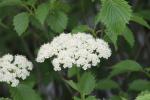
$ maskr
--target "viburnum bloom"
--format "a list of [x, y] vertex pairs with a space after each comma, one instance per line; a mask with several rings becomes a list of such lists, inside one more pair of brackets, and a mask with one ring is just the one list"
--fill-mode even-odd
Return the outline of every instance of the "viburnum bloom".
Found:
[[78, 66], [76, 67], [81, 67], [85, 70], [89, 68], [91, 68], [91, 66], [96, 66], [99, 62], [100, 64], [100, 58], [103, 58], [108, 59], [111, 55], [111, 50], [109, 47], [108, 43], [103, 40], [98, 38], [94, 38], [92, 35], [84, 33], [80, 33], [75, 34], [68, 33], [68, 34], [63, 33], [53, 39], [52, 41], [42, 45], [39, 50], [38, 53], [36, 60], [38, 62], [44, 62], [45, 59], [52, 58], [52, 62], [55, 71], [58, 71], [62, 69], [62, 67], [65, 68], [70, 68], [74, 65]]
[[11, 84], [12, 87], [16, 87], [19, 83], [19, 79], [22, 79], [23, 80], [27, 78], [27, 76], [31, 75], [30, 74], [30, 70], [31, 71], [33, 67], [32, 62], [31, 62], [24, 56], [20, 55], [16, 55], [14, 56], [10, 54], [7, 54], [3, 56], [0, 59], [0, 82], [5, 82], [9, 84]]

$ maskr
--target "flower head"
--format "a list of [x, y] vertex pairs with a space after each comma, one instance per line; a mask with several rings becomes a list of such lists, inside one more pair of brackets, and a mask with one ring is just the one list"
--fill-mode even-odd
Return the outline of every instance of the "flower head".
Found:
[[12, 87], [14, 87], [18, 85], [19, 83], [19, 79], [24, 79], [22, 80], [26, 79], [27, 76], [29, 76], [30, 72], [28, 71], [32, 70], [33, 66], [31, 62], [24, 56], [20, 55], [16, 55], [14, 56], [10, 54], [7, 54], [3, 56], [0, 59], [0, 82], [5, 82], [9, 84], [11, 84]]
[[61, 70], [62, 66], [64, 68], [69, 68], [76, 64], [77, 67], [81, 67], [85, 70], [92, 67], [92, 66], [96, 66], [100, 61], [100, 58], [103, 58], [108, 59], [111, 55], [111, 50], [109, 47], [108, 43], [101, 39], [95, 39], [92, 35], [84, 33], [80, 33], [74, 34], [69, 33], [67, 34], [63, 33], [53, 39], [52, 42], [47, 43], [41, 46], [36, 59], [37, 62], [44, 62], [45, 59], [52, 58], [52, 63], [54, 67], [54, 70], [57, 71]]

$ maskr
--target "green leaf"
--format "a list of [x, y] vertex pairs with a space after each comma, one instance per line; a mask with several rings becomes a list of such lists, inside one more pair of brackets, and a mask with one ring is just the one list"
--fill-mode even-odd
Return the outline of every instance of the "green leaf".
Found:
[[48, 24], [52, 30], [56, 32], [60, 32], [64, 31], [64, 30], [67, 26], [68, 18], [66, 14], [62, 12], [54, 12], [53, 14], [52, 12], [48, 18], [47, 23], [48, 21]]
[[138, 10], [138, 14], [144, 18], [145, 19], [149, 21], [150, 21], [150, 9], [143, 9], [139, 11]]
[[98, 19], [105, 25], [106, 25], [106, 26], [108, 30], [113, 32], [114, 33], [119, 33], [123, 32], [124, 29], [126, 25], [129, 21], [132, 13], [131, 13], [132, 11], [130, 5], [128, 5], [128, 3], [124, 0], [101, 0], [102, 2], [102, 7], [99, 15], [98, 17], [100, 18], [97, 18], [98, 21]]
[[144, 18], [135, 14], [131, 17], [131, 20], [146, 27], [149, 29], [150, 29], [150, 25], [143, 19]]
[[82, 32], [86, 32], [90, 30], [89, 26], [85, 25], [80, 25], [76, 27], [72, 30], [72, 33]]
[[50, 8], [51, 10], [62, 11], [66, 13], [67, 13], [71, 10], [71, 6], [67, 3], [63, 1], [59, 0], [51, 0], [50, 3]]
[[119, 96], [114, 95], [110, 97], [109, 100], [122, 100], [120, 96]]
[[78, 91], [79, 91], [79, 90], [76, 83], [71, 80], [67, 81], [66, 79], [66, 83], [68, 84], [74, 89]]
[[25, 2], [29, 5], [34, 6], [36, 4], [37, 0], [28, 0]]
[[106, 90], [115, 89], [119, 89], [119, 86], [115, 81], [107, 79], [102, 80], [98, 81], [97, 86], [96, 84], [96, 89]]
[[[128, 42], [131, 47], [133, 47], [135, 42], [135, 39], [133, 34], [131, 30], [127, 27], [125, 27], [124, 32], [121, 34], [113, 33], [110, 31], [105, 31], [106, 35], [111, 41], [114, 45], [116, 50], [117, 48], [118, 50], [117, 44], [118, 36], [123, 36], [127, 42]], [[106, 38], [106, 37], [105, 36], [105, 38]]]
[[140, 80], [135, 80], [129, 84], [129, 90], [138, 91], [150, 90], [150, 81], [144, 80], [138, 79]]
[[20, 0], [2, 0], [0, 3], [0, 7], [8, 6], [21, 5], [22, 3], [22, 1]]
[[131, 72], [142, 71], [142, 67], [136, 62], [131, 60], [126, 60], [122, 61], [118, 63], [112, 67], [112, 70], [109, 76], [110, 77], [117, 76], [115, 75], [121, 74], [127, 72]]
[[126, 98], [122, 97], [120, 98], [123, 100], [128, 100]]
[[135, 40], [134, 36], [131, 30], [127, 27], [126, 27], [122, 35], [125, 39], [130, 45], [132, 48], [134, 46]]
[[150, 92], [148, 91], [144, 91], [138, 95], [135, 100], [150, 100]]
[[80, 98], [76, 97], [74, 97], [73, 100], [82, 100]]
[[49, 11], [49, 7], [48, 4], [44, 3], [42, 4], [40, 4], [35, 12], [35, 15], [36, 17], [43, 26], [45, 20], [48, 15]]
[[13, 24], [15, 29], [19, 36], [20, 36], [25, 32], [28, 27], [29, 23], [29, 14], [25, 12], [23, 12], [18, 14], [14, 17], [13, 22]]
[[82, 93], [86, 95], [90, 93], [94, 90], [96, 83], [95, 78], [91, 73], [87, 72], [85, 72], [81, 77], [78, 83], [78, 87], [81, 94]]
[[116, 51], [118, 49], [117, 44], [117, 42], [119, 34], [115, 33], [113, 33], [107, 30], [106, 32], [105, 30], [106, 35], [111, 41], [115, 47]]
[[31, 87], [24, 84], [20, 84], [16, 87], [12, 88], [10, 88], [11, 97], [14, 99], [12, 100], [42, 100], [40, 97]]
[[35, 75], [31, 73], [30, 76], [31, 77], [29, 77], [25, 80], [21, 81], [21, 84], [25, 84], [31, 87], [32, 89], [36, 82], [36, 76]]
[[77, 73], [77, 67], [73, 66], [72, 68], [68, 69], [68, 77], [72, 77], [76, 75]]
[[85, 99], [86, 100], [97, 100], [96, 97], [92, 96], [90, 96]]

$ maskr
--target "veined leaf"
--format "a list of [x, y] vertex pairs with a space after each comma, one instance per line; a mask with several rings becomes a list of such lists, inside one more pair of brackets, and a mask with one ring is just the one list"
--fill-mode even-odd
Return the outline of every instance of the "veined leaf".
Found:
[[119, 86], [115, 81], [107, 79], [102, 80], [98, 81], [98, 82], [96, 86], [97, 89], [106, 90], [114, 89], [118, 89], [119, 87]]
[[132, 48], [134, 46], [135, 40], [134, 36], [131, 30], [127, 27], [126, 27], [122, 35], [125, 39], [130, 45]]
[[107, 30], [106, 32], [105, 30], [106, 35], [111, 41], [115, 47], [115, 49], [118, 49], [117, 44], [117, 42], [119, 34], [115, 33], [111, 33], [113, 32]]
[[41, 24], [44, 24], [44, 22], [46, 18], [47, 17], [49, 12], [49, 8], [48, 4], [44, 3], [42, 4], [40, 4], [37, 9], [35, 13], [36, 18], [38, 19]]
[[51, 29], [56, 32], [60, 32], [64, 31], [64, 30], [67, 26], [68, 18], [66, 14], [62, 12], [54, 12], [53, 14], [52, 12], [48, 18], [47, 22]]
[[81, 77], [78, 83], [78, 87], [80, 92], [86, 95], [92, 92], [94, 89], [96, 85], [96, 81], [94, 77], [91, 73], [85, 72]]
[[131, 83], [129, 85], [129, 90], [138, 91], [150, 90], [150, 81], [144, 80], [138, 79], [140, 80], [135, 80]]
[[14, 27], [19, 36], [20, 36], [25, 32], [28, 27], [29, 23], [29, 14], [25, 12], [21, 12], [23, 13], [20, 13], [14, 17], [13, 22]]
[[146, 27], [149, 29], [150, 29], [150, 25], [142, 18], [144, 17], [139, 16], [135, 14], [134, 14], [131, 19], [133, 21]]
[[122, 73], [129, 72], [142, 71], [142, 67], [136, 62], [131, 60], [126, 60], [122, 61], [118, 63], [112, 67], [112, 70], [109, 76], [110, 77], [112, 77]]
[[109, 31], [105, 31], [106, 33], [106, 34], [111, 41], [114, 45], [116, 49], [118, 48], [117, 45], [118, 36], [123, 36], [127, 42], [128, 42], [131, 47], [133, 47], [135, 42], [134, 36], [131, 30], [127, 27], [125, 27], [123, 33], [121, 34], [113, 33]]
[[115, 33], [119, 33], [123, 32], [124, 29], [126, 25], [129, 21], [132, 13], [131, 13], [132, 11], [130, 5], [124, 0], [101, 0], [102, 2], [102, 6], [99, 16], [98, 15], [97, 21], [99, 20], [106, 25], [107, 29], [112, 32]]
[[40, 97], [31, 87], [24, 84], [20, 84], [16, 87], [12, 88], [10, 88], [11, 97], [14, 99], [12, 100], [42, 100]]

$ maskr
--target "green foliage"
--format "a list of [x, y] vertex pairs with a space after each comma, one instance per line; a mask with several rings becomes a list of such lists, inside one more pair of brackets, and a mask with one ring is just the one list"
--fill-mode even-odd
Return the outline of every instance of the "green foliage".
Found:
[[16, 87], [12, 88], [10, 88], [11, 97], [15, 100], [42, 100], [40, 96], [29, 86], [24, 84], [20, 84]]
[[85, 99], [86, 100], [97, 100], [94, 96], [90, 96]]
[[63, 12], [59, 11], [60, 12], [55, 12], [50, 14], [48, 18], [47, 22], [51, 29], [55, 32], [60, 32], [65, 31], [63, 30], [67, 27], [68, 19], [67, 15]]
[[31, 87], [32, 89], [36, 83], [36, 78], [34, 74], [32, 73], [29, 75], [31, 76], [26, 78], [28, 79], [21, 81], [21, 84], [25, 84]]
[[126, 24], [129, 22], [132, 12], [131, 14], [131, 8], [125, 0], [101, 0], [102, 2], [102, 7], [99, 15], [98, 18], [102, 23], [104, 23], [105, 26], [106, 24], [107, 29], [113, 33], [114, 33], [114, 34], [123, 32], [124, 29]]
[[149, 9], [143, 9], [139, 11], [138, 11], [137, 15], [138, 13], [138, 15], [143, 17], [145, 19], [150, 21], [150, 13], [149, 15], [150, 11]]
[[98, 81], [96, 88], [96, 89], [105, 90], [115, 89], [119, 89], [119, 86], [115, 81], [107, 79], [103, 79], [103, 80]]
[[107, 30], [105, 31], [106, 35], [114, 45], [116, 50], [117, 48], [118, 50], [117, 43], [117, 42], [119, 34], [116, 33], [116, 34], [113, 33]]
[[88, 73], [85, 72], [81, 77], [78, 83], [78, 87], [81, 94], [82, 93], [86, 95], [87, 95], [93, 91], [95, 87], [96, 83], [95, 78], [92, 74], [87, 72]]
[[21, 5], [22, 3], [22, 1], [20, 0], [1, 0], [0, 5], [0, 7], [8, 6]]
[[116, 49], [118, 49], [117, 44], [118, 36], [120, 36], [124, 37], [124, 38], [131, 47], [133, 47], [135, 43], [135, 39], [133, 34], [131, 30], [127, 27], [125, 27], [123, 33], [121, 34], [116, 34], [118, 33], [115, 34], [110, 31], [106, 30], [108, 31], [105, 31], [106, 35], [111, 41], [114, 45]]
[[114, 95], [112, 96], [111, 96], [109, 100], [124, 100], [119, 96]]
[[76, 97], [74, 97], [73, 100], [82, 100], [80, 98]]
[[90, 30], [90, 28], [86, 25], [80, 25], [76, 27], [72, 30], [72, 33], [81, 32], [86, 32]]
[[70, 81], [66, 81], [71, 87], [77, 91], [79, 91], [79, 89], [76, 83], [71, 80]]
[[32, 6], [33, 7], [34, 7], [37, 1], [38, 0], [26, 0], [26, 2], [27, 4]]
[[76, 75], [77, 75], [77, 70], [76, 66], [71, 67], [73, 68], [68, 69], [68, 77], [72, 77]]
[[150, 100], [150, 92], [149, 91], [145, 91], [143, 92], [137, 96], [135, 100]]
[[134, 45], [135, 41], [134, 36], [131, 30], [127, 27], [126, 27], [122, 35], [125, 39], [130, 45], [132, 48]]
[[139, 91], [150, 90], [150, 82], [146, 80], [144, 80], [138, 79], [140, 80], [135, 80], [131, 83], [129, 85], [129, 89], [135, 91]]
[[150, 25], [142, 18], [144, 17], [139, 16], [135, 14], [134, 14], [131, 19], [133, 21], [146, 27], [149, 29], [150, 29]]
[[131, 60], [123, 60], [125, 61], [121, 61], [112, 67], [112, 70], [109, 76], [110, 77], [116, 76], [116, 75], [127, 72], [131, 72], [142, 71], [142, 67], [136, 62]]
[[47, 16], [48, 16], [49, 12], [49, 5], [45, 3], [41, 4], [40, 4], [37, 9], [35, 13], [35, 14], [36, 17], [43, 26], [44, 22], [45, 21]]
[[25, 32], [28, 27], [29, 23], [29, 14], [25, 12], [23, 12], [18, 14], [14, 17], [13, 22], [14, 28], [20, 37], [24, 32]]

